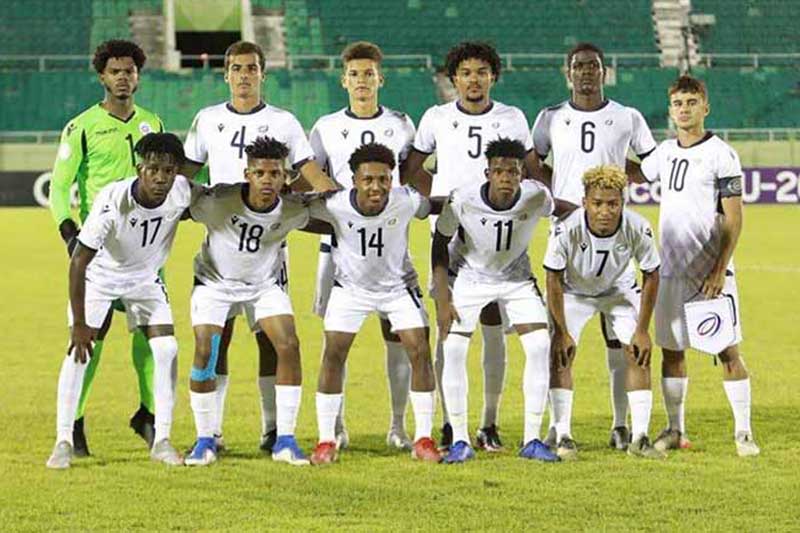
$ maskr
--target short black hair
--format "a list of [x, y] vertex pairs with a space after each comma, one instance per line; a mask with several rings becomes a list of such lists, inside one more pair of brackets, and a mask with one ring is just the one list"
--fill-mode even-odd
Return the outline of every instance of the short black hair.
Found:
[[363, 144], [353, 152], [349, 160], [349, 167], [355, 175], [360, 165], [364, 163], [373, 162], [386, 163], [392, 171], [395, 166], [395, 156], [391, 149], [381, 143], [371, 142], [373, 143]]
[[177, 136], [171, 133], [157, 133], [153, 132], [144, 136], [136, 143], [134, 151], [143, 160], [148, 154], [167, 154], [173, 157], [178, 165], [182, 165], [186, 159], [182, 142]]
[[128, 57], [132, 58], [138, 70], [142, 69], [146, 61], [146, 57], [144, 51], [135, 43], [130, 41], [113, 39], [101, 43], [96, 49], [93, 58], [92, 64], [97, 73], [103, 73], [107, 63], [110, 58], [121, 58]]
[[573, 47], [568, 53], [567, 58], [567, 68], [569, 69], [571, 65], [571, 61], [574, 55], [580, 52], [584, 51], [588, 51], [596, 53], [601, 61], [601, 65], [605, 68], [604, 54], [601, 48], [594, 44], [589, 42], [580, 42]]
[[266, 136], [262, 136], [257, 138], [251, 143], [247, 145], [245, 149], [248, 159], [265, 159], [284, 160], [289, 154], [289, 148], [283, 143], [273, 138]]
[[486, 147], [485, 155], [488, 161], [496, 157], [504, 157], [524, 160], [527, 155], [527, 151], [523, 143], [519, 141], [504, 137], [501, 137], [497, 139], [489, 142]]
[[452, 83], [459, 65], [464, 61], [470, 59], [478, 59], [487, 62], [490, 66], [496, 82], [499, 80], [501, 71], [501, 60], [496, 50], [491, 44], [481, 41], [464, 41], [455, 46], [448, 52], [445, 63], [447, 74]]

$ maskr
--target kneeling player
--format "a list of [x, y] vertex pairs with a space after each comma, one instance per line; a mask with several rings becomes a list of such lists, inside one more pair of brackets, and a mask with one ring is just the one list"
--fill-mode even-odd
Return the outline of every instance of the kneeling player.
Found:
[[[558, 457], [539, 440], [543, 411], [547, 397], [550, 343], [546, 310], [530, 268], [527, 248], [538, 220], [554, 213], [554, 202], [548, 190], [534, 181], [521, 181], [526, 150], [521, 142], [503, 138], [488, 143], [485, 154], [488, 162], [487, 181], [462, 186], [452, 192], [438, 220], [432, 246], [432, 261], [437, 320], [444, 343], [443, 391], [453, 430], [453, 443], [444, 459], [445, 463], [461, 463], [475, 456], [469, 442], [467, 418], [467, 356], [470, 338], [482, 308], [495, 301], [518, 333], [526, 357], [523, 384], [525, 406], [524, 443], [519, 456], [545, 461], [559, 461]], [[452, 291], [448, 286], [449, 242], [457, 232], [465, 264], [459, 269]]]
[[119, 299], [125, 307], [130, 331], [140, 328], [147, 338], [154, 357], [155, 437], [151, 452], [151, 459], [173, 465], [183, 464], [182, 458], [169, 441], [173, 410], [177, 348], [167, 291], [158, 274], [169, 253], [177, 226], [192, 197], [192, 187], [187, 179], [175, 174], [185, 159], [182, 144], [176, 136], [166, 133], [150, 133], [137, 142], [135, 151], [139, 158], [137, 176], [110, 184], [99, 193], [78, 237], [78, 244], [71, 258], [69, 279], [71, 342], [59, 376], [57, 410], [57, 440], [46, 467], [58, 469], [69, 468], [73, 454], [73, 424], [84, 377], [94, 342], [103, 339], [110, 325], [112, 303]]
[[342, 401], [343, 369], [351, 346], [366, 317], [374, 312], [390, 322], [393, 333], [397, 334], [407, 353], [411, 364], [411, 402], [417, 428], [411, 456], [422, 460], [439, 462], [440, 456], [431, 435], [434, 410], [434, 393], [435, 381], [428, 338], [428, 322], [415, 272], [408, 253], [408, 232], [412, 218], [427, 218], [431, 208], [428, 200], [408, 186], [392, 188], [392, 169], [396, 166], [393, 152], [381, 143], [364, 144], [352, 154], [349, 164], [353, 172], [354, 187], [311, 203], [311, 215], [332, 224], [337, 244], [331, 251], [336, 273], [324, 320], [325, 342], [316, 401], [320, 440], [311, 459], [314, 464], [330, 463], [336, 459], [335, 420]]
[[196, 423], [198, 438], [192, 452], [186, 459], [186, 465], [208, 465], [216, 459], [216, 445], [214, 437], [217, 404], [215, 372], [224, 325], [233, 307], [242, 307], [252, 327], [257, 323], [269, 338], [278, 355], [275, 391], [276, 403], [277, 440], [272, 449], [272, 459], [298, 465], [310, 464], [296, 442], [294, 433], [301, 395], [301, 361], [291, 302], [280, 281], [282, 262], [281, 244], [291, 230], [304, 227], [309, 222], [308, 208], [299, 202], [282, 198], [279, 193], [285, 182], [285, 159], [290, 151], [285, 144], [267, 137], [260, 137], [246, 147], [247, 163], [244, 183], [220, 184], [208, 190], [190, 207], [190, 216], [207, 227], [207, 236], [194, 262], [195, 286], [192, 294], [191, 311], [196, 347], [190, 382], [190, 397]]
[[[632, 441], [628, 448], [628, 455], [663, 458], [664, 454], [651, 446], [647, 435], [652, 406], [650, 374], [651, 343], [648, 331], [657, 293], [659, 258], [650, 225], [641, 215], [623, 208], [627, 177], [622, 169], [613, 165], [605, 165], [590, 169], [583, 176], [584, 191], [583, 206], [553, 226], [543, 266], [547, 270], [546, 291], [548, 306], [553, 322], [551, 361], [550, 401], [553, 407], [557, 437], [557, 454], [563, 459], [577, 459], [577, 449], [570, 430], [573, 390], [571, 369], [581, 332], [587, 321], [598, 312], [603, 314], [622, 343], [627, 362], [626, 385], [632, 420]], [[643, 288], [639, 291], [630, 263], [634, 257], [643, 273]]]

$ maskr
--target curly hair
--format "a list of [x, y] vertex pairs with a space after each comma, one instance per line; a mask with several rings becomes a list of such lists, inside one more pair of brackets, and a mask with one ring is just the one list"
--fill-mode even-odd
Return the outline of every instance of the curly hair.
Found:
[[284, 160], [289, 154], [289, 148], [283, 143], [273, 138], [266, 136], [261, 136], [256, 139], [245, 147], [245, 153], [249, 159], [271, 159]]
[[602, 165], [590, 168], [583, 175], [582, 180], [584, 187], [585, 194], [588, 194], [589, 190], [595, 188], [617, 190], [622, 194], [628, 183], [628, 179], [624, 170], [618, 166], [609, 164], [610, 165]]
[[448, 52], [445, 63], [448, 78], [452, 82], [461, 63], [469, 59], [477, 59], [482, 60], [489, 64], [496, 82], [499, 80], [501, 71], [501, 60], [496, 50], [491, 44], [480, 41], [464, 41], [455, 46]]
[[93, 66], [97, 73], [102, 73], [105, 69], [107, 63], [110, 58], [119, 58], [130, 57], [134, 62], [138, 71], [142, 69], [146, 61], [146, 57], [144, 52], [136, 43], [125, 40], [109, 40], [100, 44], [95, 51], [92, 62]]
[[393, 170], [395, 166], [395, 156], [391, 149], [382, 144], [373, 142], [374, 143], [363, 144], [353, 152], [349, 160], [349, 166], [354, 174], [362, 163], [375, 162], [384, 163], [389, 166], [390, 170]]
[[174, 158], [176, 164], [180, 165], [184, 163], [186, 159], [183, 144], [179, 138], [173, 133], [150, 133], [142, 137], [136, 144], [134, 150], [138, 157], [143, 159], [152, 154], [167, 154]]
[[489, 142], [486, 147], [485, 154], [487, 161], [497, 157], [505, 157], [523, 160], [526, 158], [527, 152], [524, 145], [520, 141], [511, 139], [509, 138], [502, 137]]

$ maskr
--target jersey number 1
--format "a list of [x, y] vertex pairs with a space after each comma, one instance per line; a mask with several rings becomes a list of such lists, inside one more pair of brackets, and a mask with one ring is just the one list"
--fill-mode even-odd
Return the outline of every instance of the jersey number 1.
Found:
[[[497, 231], [496, 234], [496, 251], [506, 250], [510, 250], [512, 240], [513, 228], [513, 220], [509, 220], [504, 223], [503, 221], [498, 221], [493, 224]], [[505, 246], [503, 248], [503, 229], [504, 225], [506, 229]]]

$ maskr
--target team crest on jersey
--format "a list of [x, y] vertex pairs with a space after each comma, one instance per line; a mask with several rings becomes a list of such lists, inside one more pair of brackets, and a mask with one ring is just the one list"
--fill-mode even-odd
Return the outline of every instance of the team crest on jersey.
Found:
[[626, 251], [627, 247], [627, 245], [623, 243], [619, 243], [615, 248], [615, 250], [619, 252], [623, 252]]
[[218, 131], [221, 132], [222, 132], [225, 127], [226, 126], [222, 123], [219, 123], [217, 126]]
[[231, 218], [231, 223], [235, 225], [238, 222], [239, 218], [238, 216], [234, 215]]
[[484, 225], [485, 225], [487, 221], [488, 220], [484, 217], [480, 219], [481, 224]]
[[347, 138], [349, 134], [349, 130], [345, 129], [340, 132], [345, 140]]
[[500, 127], [500, 123], [499, 122], [495, 122], [491, 124], [492, 128], [497, 129]]
[[385, 130], [384, 135], [387, 137], [392, 137], [394, 132], [392, 128], [388, 128], [390, 129]]
[[138, 219], [132, 217], [129, 221], [132, 227], [135, 227], [138, 221]]
[[139, 128], [140, 132], [144, 135], [146, 135], [152, 132], [153, 131], [151, 126], [148, 122], [144, 121], [140, 123]]
[[453, 128], [456, 129], [457, 129], [459, 123], [457, 122], [459, 121], [453, 121], [452, 124]]
[[519, 218], [520, 221], [524, 221], [528, 219], [528, 214], [526, 213], [522, 213]]
[[398, 219], [396, 217], [391, 219], [387, 222], [388, 227], [389, 226], [393, 226], [397, 224], [398, 223]]
[[585, 242], [583, 242], [579, 245], [582, 252], [586, 250], [588, 246]]
[[258, 127], [258, 132], [261, 133], [265, 133], [268, 131], [269, 127], [269, 126], [265, 124]]
[[610, 126], [613, 124], [613, 120], [612, 119], [608, 119], [605, 121], [605, 125]]
[[275, 222], [277, 223], [273, 223], [270, 227], [270, 231], [274, 231], [278, 230], [281, 226], [281, 223], [279, 222]]
[[562, 232], [562, 227], [560, 224], [556, 224], [558, 225], [555, 225], [553, 231], [553, 235], [556, 236], [560, 235]]
[[104, 204], [104, 205], [101, 210], [101, 214], [104, 214], [110, 212], [110, 207], [108, 204]]

